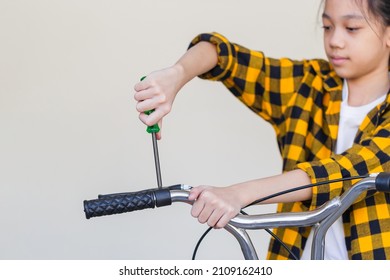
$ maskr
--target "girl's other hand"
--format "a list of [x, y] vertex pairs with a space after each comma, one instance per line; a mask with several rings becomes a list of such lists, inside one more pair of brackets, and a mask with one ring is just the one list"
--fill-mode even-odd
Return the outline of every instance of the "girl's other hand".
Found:
[[242, 207], [239, 202], [236, 194], [233, 188], [227, 187], [220, 187], [200, 186], [192, 189], [190, 193], [189, 199], [195, 201], [192, 207], [191, 214], [193, 217], [197, 218], [200, 223], [207, 223], [210, 227], [219, 228], [225, 227], [228, 222], [238, 214]]

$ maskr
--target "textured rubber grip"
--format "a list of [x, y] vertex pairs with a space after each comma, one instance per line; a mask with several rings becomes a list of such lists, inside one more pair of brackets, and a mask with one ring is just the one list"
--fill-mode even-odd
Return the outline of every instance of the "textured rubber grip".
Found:
[[382, 172], [377, 175], [375, 182], [377, 190], [383, 192], [390, 192], [390, 173], [386, 172]]
[[113, 195], [106, 198], [90, 200], [84, 200], [84, 211], [87, 219], [94, 217], [117, 214], [145, 209], [150, 208], [154, 208], [156, 205], [155, 194], [155, 190], [148, 190], [144, 191], [136, 192], [125, 195]]

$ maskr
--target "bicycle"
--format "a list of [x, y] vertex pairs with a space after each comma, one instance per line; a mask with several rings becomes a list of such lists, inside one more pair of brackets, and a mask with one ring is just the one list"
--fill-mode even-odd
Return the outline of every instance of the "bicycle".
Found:
[[[311, 259], [316, 260], [324, 260], [324, 253], [325, 235], [330, 226], [346, 211], [363, 192], [369, 191], [390, 192], [390, 173], [381, 172], [364, 176], [349, 189], [340, 196], [332, 199], [316, 209], [303, 212], [279, 213], [273, 213], [253, 215], [247, 215], [239, 214], [226, 225], [225, 229], [235, 237], [239, 244], [245, 260], [258, 260], [257, 253], [249, 236], [246, 230], [252, 230], [265, 229], [279, 227], [305, 227], [312, 226], [314, 231], [312, 248], [311, 253]], [[84, 201], [84, 211], [87, 219], [94, 217], [117, 214], [151, 208], [166, 206], [170, 205], [174, 202], [183, 202], [191, 205], [193, 201], [188, 200], [190, 186], [186, 185], [174, 185], [169, 187], [149, 189], [133, 192], [99, 195], [97, 199], [87, 200]], [[330, 181], [324, 183], [332, 183], [338, 181], [357, 178], [350, 178]], [[258, 200], [249, 205], [259, 202]]]

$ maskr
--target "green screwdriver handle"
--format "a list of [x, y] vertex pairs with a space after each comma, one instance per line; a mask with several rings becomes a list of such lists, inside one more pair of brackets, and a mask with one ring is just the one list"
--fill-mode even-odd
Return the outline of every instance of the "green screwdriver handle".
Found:
[[[145, 130], [149, 133], [158, 133], [160, 130], [159, 126], [157, 125], [159, 124], [155, 124], [151, 126], [146, 127], [148, 128]], [[150, 110], [143, 112], [147, 115], [149, 115], [154, 112], [154, 109]], [[140, 80], [141, 81], [145, 79], [146, 77], [147, 76], [143, 76]]]
[[[158, 133], [160, 130], [159, 126], [157, 125], [159, 124], [155, 124], [151, 126], [146, 127], [148, 128], [145, 130], [149, 133]], [[154, 109], [152, 110], [145, 111], [145, 113], [146, 115], [150, 115], [153, 111], [154, 113]]]

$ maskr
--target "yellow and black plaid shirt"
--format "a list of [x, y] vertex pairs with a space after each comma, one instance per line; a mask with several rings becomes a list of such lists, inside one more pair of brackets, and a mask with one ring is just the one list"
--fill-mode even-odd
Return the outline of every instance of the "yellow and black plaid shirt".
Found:
[[[353, 147], [339, 155], [333, 153], [337, 138], [343, 81], [335, 73], [328, 62], [320, 59], [297, 61], [289, 59], [276, 59], [265, 57], [262, 52], [251, 50], [237, 44], [232, 43], [218, 33], [199, 34], [191, 43], [190, 47], [201, 41], [209, 41], [217, 46], [219, 60], [217, 66], [207, 73], [200, 76], [202, 78], [221, 81], [235, 96], [253, 111], [271, 124], [275, 130], [279, 147], [283, 160], [283, 170], [288, 171], [298, 168], [307, 172], [313, 183], [321, 181], [384, 171], [390, 171], [390, 93], [385, 102], [375, 108], [368, 114], [359, 128]], [[348, 252], [351, 259], [390, 259], [390, 194], [376, 193], [360, 198], [343, 216], [344, 228]], [[351, 182], [319, 186], [313, 189], [312, 201], [280, 204], [277, 209], [284, 212], [301, 211], [316, 208], [325, 202], [340, 194], [351, 186]], [[290, 246], [296, 255], [300, 256], [311, 228], [275, 229], [279, 237]], [[276, 242], [271, 241], [268, 258], [273, 259], [289, 259], [287, 251]]]

